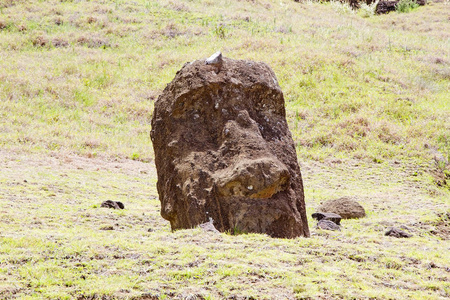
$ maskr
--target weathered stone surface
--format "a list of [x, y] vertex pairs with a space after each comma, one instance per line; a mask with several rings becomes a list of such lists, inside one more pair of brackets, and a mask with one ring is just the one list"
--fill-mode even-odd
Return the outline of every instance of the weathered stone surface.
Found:
[[385, 236], [390, 236], [398, 238], [409, 238], [413, 235], [407, 233], [404, 231], [398, 228], [392, 227], [385, 233]]
[[108, 201], [104, 201], [101, 205], [101, 207], [117, 209], [124, 209], [124, 204], [121, 202], [117, 201], [107, 200]]
[[340, 225], [340, 222], [342, 218], [340, 215], [333, 213], [329, 213], [317, 212], [312, 214], [312, 217], [318, 221], [323, 220], [321, 219], [328, 220], [329, 220], [337, 224], [338, 225]]
[[361, 218], [366, 216], [364, 208], [356, 201], [346, 197], [341, 198], [327, 201], [322, 204], [318, 209], [319, 211], [329, 213], [334, 213], [340, 215], [344, 219]]
[[155, 103], [151, 131], [158, 177], [157, 187], [161, 204], [161, 215], [171, 223], [172, 229], [191, 228], [208, 221], [211, 216], [218, 231], [237, 230], [247, 232], [266, 233], [273, 237], [291, 238], [299, 236], [309, 236], [301, 174], [298, 164], [294, 144], [285, 119], [284, 97], [272, 70], [264, 63], [230, 59], [223, 57], [220, 70], [213, 64], [207, 64], [202, 60], [185, 64]]
[[341, 231], [340, 226], [333, 222], [329, 220], [328, 220], [323, 219], [318, 222], [317, 227], [319, 229], [326, 230], [337, 231]]

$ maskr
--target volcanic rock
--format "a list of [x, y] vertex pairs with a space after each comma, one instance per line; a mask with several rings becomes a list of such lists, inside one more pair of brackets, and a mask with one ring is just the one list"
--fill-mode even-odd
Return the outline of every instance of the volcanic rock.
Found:
[[107, 200], [108, 201], [104, 201], [101, 205], [101, 207], [117, 209], [124, 209], [124, 204], [121, 202], [117, 201]]
[[334, 221], [328, 220], [323, 219], [318, 222], [317, 227], [319, 229], [326, 230], [337, 231], [341, 231], [340, 226], [333, 222]]
[[322, 220], [328, 220], [333, 222], [338, 225], [340, 225], [340, 222], [342, 218], [340, 215], [333, 213], [327, 213], [317, 212], [312, 214], [312, 217], [318, 221]]
[[390, 236], [398, 238], [409, 238], [413, 235], [407, 233], [404, 231], [398, 228], [392, 227], [385, 233], [385, 236]]
[[303, 185], [294, 144], [286, 120], [283, 94], [272, 70], [264, 63], [230, 59], [222, 57], [221, 68], [201, 60], [185, 64], [155, 103], [155, 109], [153, 114], [151, 136], [153, 143], [158, 179], [157, 187], [161, 204], [161, 215], [170, 222], [172, 230], [197, 227], [212, 218], [219, 232], [238, 230], [244, 232], [265, 233], [273, 237], [290, 238], [309, 235], [304, 199]]
[[334, 213], [340, 215], [344, 219], [361, 218], [366, 216], [364, 208], [356, 201], [346, 197], [341, 198], [327, 201], [322, 204], [318, 209], [319, 211], [329, 213]]

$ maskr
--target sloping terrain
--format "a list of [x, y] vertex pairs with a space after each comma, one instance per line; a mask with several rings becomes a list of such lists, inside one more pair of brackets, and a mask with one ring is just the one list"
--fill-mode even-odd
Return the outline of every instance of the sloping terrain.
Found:
[[[174, 1], [66, 1], [2, 0], [0, 4], [0, 299], [350, 299], [444, 299], [450, 297], [450, 184], [450, 107], [449, 8], [447, 2], [432, 3], [409, 12], [364, 18], [362, 12], [351, 13], [342, 4], [284, 1]], [[211, 234], [198, 229], [171, 232], [168, 223], [160, 217], [152, 148], [149, 132], [154, 100], [185, 62], [205, 58], [219, 49], [230, 58], [264, 61], [274, 69], [285, 96], [289, 124], [295, 142], [303, 176], [309, 217], [323, 201], [344, 196], [355, 197], [369, 213], [365, 219], [343, 221], [342, 232], [316, 230], [314, 220], [309, 219], [312, 237], [287, 240], [252, 234]], [[414, 237], [407, 239], [386, 238], [383, 233], [393, 226], [402, 227]], [[100, 209], [101, 202], [109, 199], [124, 202], [125, 210]]]

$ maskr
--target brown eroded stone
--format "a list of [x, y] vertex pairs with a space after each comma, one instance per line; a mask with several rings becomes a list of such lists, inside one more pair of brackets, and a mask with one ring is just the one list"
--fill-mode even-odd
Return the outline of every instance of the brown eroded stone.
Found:
[[344, 219], [362, 218], [366, 216], [365, 209], [356, 201], [348, 197], [344, 197], [336, 199], [330, 200], [323, 203], [318, 209], [321, 212], [338, 214]]
[[172, 229], [191, 228], [207, 222], [211, 217], [218, 231], [233, 231], [265, 233], [273, 237], [291, 238], [299, 236], [309, 236], [302, 180], [294, 145], [285, 117], [284, 97], [272, 70], [263, 63], [223, 58], [220, 68], [201, 60], [185, 64], [155, 103], [155, 109], [153, 114], [151, 136], [153, 143], [158, 179], [157, 187], [160, 198], [162, 216], [170, 222]]

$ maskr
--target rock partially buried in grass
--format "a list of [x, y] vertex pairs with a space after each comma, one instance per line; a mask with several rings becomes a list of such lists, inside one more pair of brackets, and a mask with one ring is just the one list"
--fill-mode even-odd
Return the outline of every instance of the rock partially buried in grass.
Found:
[[117, 201], [107, 200], [108, 201], [104, 201], [101, 205], [101, 207], [107, 208], [120, 209], [124, 209], [124, 204], [121, 202]]
[[210, 218], [209, 222], [204, 223], [199, 225], [200, 228], [206, 232], [219, 233], [220, 233], [215, 227], [213, 223], [213, 222], [212, 218]]
[[[384, 1], [386, 0], [382, 0], [377, 3], [375, 10], [375, 14], [385, 14], [390, 12], [395, 11], [398, 9], [398, 5], [402, 2], [401, 0], [390, 0]], [[423, 6], [427, 4], [427, 0], [417, 0], [414, 2], [418, 5]], [[403, 4], [409, 5], [413, 5], [413, 1]], [[404, 2], [406, 2], [406, 1], [402, 1]]]
[[344, 219], [361, 218], [366, 216], [365, 210], [358, 202], [347, 197], [343, 197], [341, 198], [327, 201], [322, 204], [318, 209], [318, 211], [328, 213], [334, 213], [340, 215]]
[[398, 228], [392, 227], [385, 233], [385, 236], [390, 236], [398, 238], [408, 238], [412, 237], [412, 235], [407, 233], [404, 231]]
[[273, 71], [264, 63], [223, 58], [220, 71], [213, 61], [220, 56], [216, 54], [207, 61], [200, 60], [185, 64], [155, 103], [155, 109], [153, 114], [151, 136], [153, 143], [158, 179], [157, 187], [161, 204], [161, 215], [170, 222], [172, 230], [197, 227], [212, 218], [217, 229], [221, 232], [236, 230], [244, 232], [265, 233], [273, 237], [290, 238], [309, 235], [305, 206], [302, 179], [296, 156], [295, 146], [287, 125], [283, 95]]
[[333, 222], [338, 225], [340, 225], [340, 222], [342, 218], [340, 215], [333, 213], [326, 213], [318, 212], [312, 214], [312, 217], [318, 221], [323, 220], [328, 220]]
[[323, 219], [318, 222], [317, 227], [319, 229], [326, 230], [337, 231], [341, 231], [340, 226], [333, 222], [334, 221], [328, 220]]

